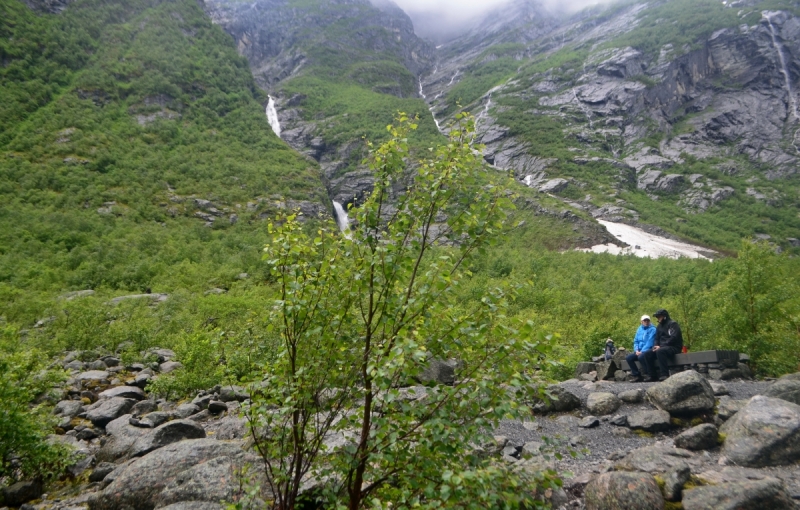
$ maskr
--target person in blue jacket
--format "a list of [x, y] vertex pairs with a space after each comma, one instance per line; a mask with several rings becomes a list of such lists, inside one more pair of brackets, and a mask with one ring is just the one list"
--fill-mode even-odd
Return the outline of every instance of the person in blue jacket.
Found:
[[[656, 329], [651, 323], [650, 317], [644, 314], [641, 318], [641, 324], [637, 330], [634, 339], [633, 352], [625, 358], [631, 370], [630, 382], [649, 382], [654, 380], [653, 370], [649, 363], [646, 353], [652, 350], [655, 341]], [[645, 373], [644, 379], [636, 364], [637, 359], [641, 363]]]

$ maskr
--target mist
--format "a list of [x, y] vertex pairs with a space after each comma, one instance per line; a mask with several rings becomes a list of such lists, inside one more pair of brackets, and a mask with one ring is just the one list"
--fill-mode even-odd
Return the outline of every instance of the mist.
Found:
[[[393, 0], [400, 7], [411, 17], [418, 35], [440, 43], [468, 30], [477, 23], [490, 11], [514, 0]], [[614, 0], [538, 0], [543, 7], [552, 12], [567, 13], [603, 3], [609, 3]]]

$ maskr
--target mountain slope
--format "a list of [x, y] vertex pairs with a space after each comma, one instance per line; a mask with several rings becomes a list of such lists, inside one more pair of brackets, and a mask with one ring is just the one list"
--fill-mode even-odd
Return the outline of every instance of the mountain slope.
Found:
[[[442, 48], [435, 72], [422, 80], [434, 114], [443, 123], [461, 107], [476, 112], [488, 162], [513, 171], [521, 183], [554, 192], [566, 202], [599, 218], [655, 225], [675, 234], [719, 248], [735, 248], [741, 238], [769, 238], [785, 249], [796, 249], [800, 235], [798, 157], [794, 141], [800, 122], [795, 112], [800, 69], [794, 56], [800, 54], [800, 23], [797, 2], [739, 2], [732, 9], [714, 0], [673, 0], [647, 3], [625, 1], [603, 9], [588, 10], [568, 19], [548, 18], [546, 13], [508, 16], [513, 12], [538, 11], [536, 2], [517, 1], [509, 6], [504, 17], [495, 15], [487, 21], [487, 30], [469, 33]], [[481, 52], [471, 51], [479, 41]], [[505, 21], [506, 31], [496, 25]]]
[[61, 14], [36, 13], [17, 0], [0, 1], [0, 153], [0, 292], [0, 301], [11, 299], [21, 289], [70, 289], [106, 287], [129, 290], [222, 285], [239, 273], [255, 269], [263, 236], [260, 215], [286, 206], [286, 200], [301, 201], [308, 214], [322, 213], [324, 194], [316, 164], [300, 156], [273, 134], [263, 113], [267, 97], [255, 86], [246, 61], [237, 55], [230, 38], [210, 22], [196, 2], [147, 0], [113, 3], [90, 0], [72, 2]]

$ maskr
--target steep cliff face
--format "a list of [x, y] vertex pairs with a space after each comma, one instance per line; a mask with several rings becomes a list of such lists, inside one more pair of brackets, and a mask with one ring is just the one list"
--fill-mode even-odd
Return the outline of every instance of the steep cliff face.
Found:
[[[474, 32], [450, 43], [440, 55], [435, 72], [422, 79], [432, 112], [443, 126], [455, 112], [465, 109], [476, 113], [487, 162], [513, 171], [521, 183], [562, 197], [565, 201], [600, 218], [634, 221], [642, 219], [697, 238], [699, 226], [718, 219], [698, 219], [697, 214], [750, 210], [756, 217], [736, 233], [742, 237], [771, 232], [774, 240], [787, 248], [798, 224], [798, 132], [797, 92], [800, 79], [800, 20], [791, 1], [782, 10], [765, 10], [766, 2], [740, 2], [732, 9], [717, 2], [673, 0], [644, 4], [626, 4], [582, 13], [570, 19], [556, 19], [531, 2], [515, 2], [507, 11], [517, 13], [505, 21], [506, 31], [496, 25], [499, 18], [490, 16], [482, 40]], [[769, 217], [782, 208], [779, 223]]]
[[[371, 176], [359, 165], [364, 155], [364, 136], [377, 141], [385, 134], [383, 127], [390, 122], [397, 111], [425, 112], [425, 105], [418, 97], [418, 76], [428, 71], [433, 60], [434, 48], [416, 36], [409, 17], [392, 2], [382, 2], [379, 9], [366, 0], [324, 0], [309, 2], [286, 0], [260, 0], [250, 3], [222, 0], [208, 0], [205, 7], [213, 21], [221, 26], [235, 39], [239, 52], [247, 58], [258, 85], [273, 96], [283, 139], [296, 149], [321, 163], [331, 199], [344, 204], [353, 203], [373, 186]], [[429, 136], [436, 132], [432, 121], [427, 116], [421, 130]]]

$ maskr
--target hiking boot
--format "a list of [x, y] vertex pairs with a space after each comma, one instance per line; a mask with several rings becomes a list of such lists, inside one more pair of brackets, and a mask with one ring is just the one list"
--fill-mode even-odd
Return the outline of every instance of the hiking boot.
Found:
[[642, 381], [646, 383], [653, 382], [654, 379], [650, 376], [648, 375], [643, 377]]
[[665, 381], [668, 377], [666, 376], [660, 376], [658, 379], [659, 382], [661, 382]]
[[642, 382], [643, 380], [642, 376], [634, 376], [632, 375], [627, 378], [628, 383], [629, 382], [634, 383], [638, 382]]

